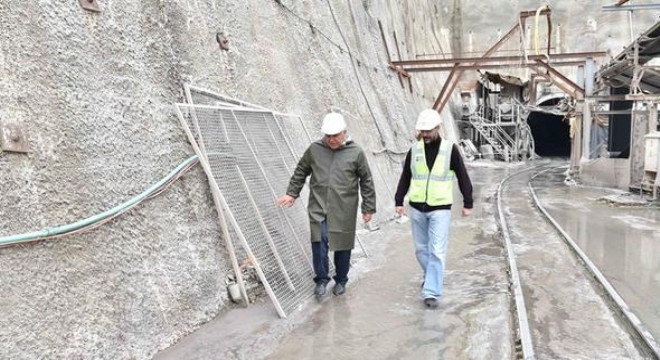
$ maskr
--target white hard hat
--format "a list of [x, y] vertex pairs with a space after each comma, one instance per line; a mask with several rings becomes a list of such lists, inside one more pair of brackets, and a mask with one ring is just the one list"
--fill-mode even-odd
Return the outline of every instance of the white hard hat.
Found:
[[426, 109], [421, 112], [418, 117], [416, 125], [416, 130], [420, 131], [425, 130], [431, 130], [440, 125], [442, 120], [438, 112], [434, 110], [430, 109]]
[[340, 133], [346, 129], [346, 123], [343, 116], [341, 114], [333, 112], [329, 112], [331, 113], [326, 114], [323, 120], [321, 131], [323, 134], [330, 135], [334, 135]]

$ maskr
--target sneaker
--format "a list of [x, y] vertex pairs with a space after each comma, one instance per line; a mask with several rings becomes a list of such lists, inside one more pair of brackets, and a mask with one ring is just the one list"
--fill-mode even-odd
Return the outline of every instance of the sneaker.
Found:
[[323, 282], [319, 282], [316, 286], [314, 291], [314, 295], [319, 296], [324, 296], [326, 293], [326, 289], [327, 283]]
[[425, 299], [424, 300], [424, 304], [425, 304], [427, 308], [434, 309], [438, 307], [438, 300], [434, 298], [427, 298]]
[[337, 296], [344, 294], [346, 289], [345, 285], [337, 282], [333, 288], [333, 294]]

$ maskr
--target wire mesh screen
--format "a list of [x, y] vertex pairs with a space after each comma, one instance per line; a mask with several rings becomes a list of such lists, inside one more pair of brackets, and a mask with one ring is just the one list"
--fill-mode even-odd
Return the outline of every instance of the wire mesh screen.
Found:
[[[248, 112], [234, 111], [235, 116], [239, 117], [239, 124], [245, 133], [249, 134], [248, 141], [265, 174], [268, 174], [267, 179], [275, 194], [284, 194], [293, 171], [299, 158], [288, 145], [285, 137], [272, 113], [266, 112]], [[303, 201], [295, 201], [292, 212], [287, 210], [288, 217], [284, 220], [289, 221], [291, 227], [298, 230], [296, 241], [302, 244], [307, 244], [303, 247], [310, 260], [311, 258], [311, 250], [308, 244], [310, 236], [309, 231], [309, 222]], [[306, 200], [306, 192], [301, 195]]]
[[[290, 114], [274, 113], [260, 106], [236, 99], [227, 96], [213, 91], [185, 84], [184, 89], [188, 102], [192, 105], [205, 105], [237, 109], [263, 110], [263, 114], [268, 117], [267, 122], [269, 133], [276, 138], [277, 149], [286, 165], [286, 180], [282, 176], [282, 169], [275, 173], [279, 176], [271, 182], [277, 194], [284, 194], [287, 188], [289, 179], [299, 160], [311, 141], [310, 137], [300, 116]], [[309, 224], [307, 215], [302, 216], [297, 212], [291, 216], [294, 227], [302, 230], [305, 237], [296, 239], [304, 243], [309, 240]], [[307, 206], [309, 191], [308, 187], [304, 187], [300, 194], [300, 199], [296, 202], [296, 206]], [[262, 123], [258, 122], [256, 128], [249, 128], [250, 132], [254, 131], [258, 134], [262, 129], [258, 126]], [[263, 167], [271, 167], [272, 163], [268, 161], [261, 161]], [[255, 151], [263, 152], [267, 149], [254, 146]], [[306, 250], [311, 260], [311, 250], [307, 244]], [[331, 262], [329, 270], [334, 272], [334, 266]], [[276, 153], [265, 153], [266, 157]], [[289, 156], [290, 151], [295, 154]], [[246, 125], [251, 126], [253, 122]], [[194, 130], [196, 137], [199, 137]], [[282, 147], [286, 145], [288, 149]]]
[[[275, 169], [278, 176], [271, 181], [276, 194], [284, 194], [288, 185], [288, 181], [300, 158], [311, 142], [310, 136], [300, 116], [290, 114], [274, 113], [259, 106], [231, 98], [221, 94], [208, 90], [188, 85], [183, 86], [190, 104], [207, 105], [238, 109], [255, 109], [263, 110], [262, 115], [266, 117], [265, 121], [247, 122], [248, 132], [258, 134], [262, 131], [261, 124], [265, 122], [269, 133], [275, 142], [271, 147], [266, 148], [255, 146], [251, 147], [261, 155], [258, 159], [268, 158], [279, 153], [280, 158], [273, 161], [260, 161], [263, 167], [271, 169], [272, 165], [284, 162], [285, 166], [284, 172], [281, 168]], [[300, 216], [297, 211], [292, 217], [292, 221], [297, 229], [305, 229], [305, 237], [299, 240], [304, 241], [309, 238], [308, 216]], [[308, 187], [304, 187], [300, 194], [300, 200], [296, 202], [296, 206], [307, 206], [309, 192]], [[278, 148], [278, 153], [266, 152], [267, 149]], [[308, 253], [311, 259], [311, 250], [307, 249]], [[332, 263], [329, 270], [334, 271]]]
[[[234, 252], [239, 265], [243, 270], [249, 263], [249, 261], [246, 250], [241, 246], [240, 246], [237, 234], [237, 230], [231, 223], [227, 221], [227, 229], [234, 248]], [[182, 110], [183, 118], [187, 128], [190, 132], [197, 146], [204, 146], [200, 142], [199, 135], [199, 131], [197, 127], [197, 122], [193, 121], [196, 116], [195, 109], [185, 109], [178, 108]], [[224, 209], [223, 212], [228, 210]]]
[[258, 109], [267, 110], [260, 106], [217, 93], [201, 88], [185, 84], [184, 86], [184, 90], [186, 94], [187, 102], [191, 104], [201, 105], [218, 106], [233, 107], [251, 109]]
[[290, 145], [297, 157], [300, 158], [311, 142], [312, 140], [308, 131], [304, 126], [301, 118], [296, 115], [292, 115], [275, 113], [273, 114], [277, 124], [279, 125], [285, 137], [285, 139]]
[[290, 313], [311, 295], [313, 273], [309, 245], [309, 229], [305, 208], [299, 203], [291, 209], [282, 210], [276, 204], [276, 196], [283, 192], [286, 187], [295, 158], [283, 140], [283, 133], [277, 129], [272, 113], [254, 110], [184, 105], [177, 105], [183, 115], [193, 123], [193, 129], [199, 129], [198, 138], [208, 160], [212, 174], [227, 204], [226, 215], [234, 218], [263, 271], [267, 282], [285, 313]]
[[[276, 113], [272, 113], [274, 122], [269, 122], [271, 131], [275, 125], [279, 131], [272, 131], [278, 141], [286, 143], [294, 157], [293, 159], [287, 159], [290, 171], [289, 175], [292, 175], [297, 163], [311, 143], [311, 140], [300, 117], [296, 115], [292, 115]], [[306, 206], [308, 202], [309, 190], [306, 185], [302, 190], [299, 197], [299, 202]], [[284, 193], [289, 183], [281, 183], [282, 189]]]
[[[279, 137], [281, 141], [280, 146], [287, 145], [294, 154], [293, 159], [289, 158], [286, 159], [288, 167], [291, 171], [290, 175], [297, 164], [297, 160], [301, 157], [311, 141], [310, 137], [300, 116], [290, 114], [274, 113], [260, 106], [252, 104], [239, 100], [205, 89], [185, 84], [184, 89], [187, 99], [190, 104], [216, 106], [229, 108], [262, 110], [275, 120], [269, 129]], [[300, 195], [300, 199], [302, 199], [302, 204], [306, 206], [309, 193], [308, 188], [304, 187]], [[276, 192], [283, 194], [286, 190], [288, 183], [288, 177], [286, 183], [278, 183], [275, 187]], [[304, 228], [309, 228], [306, 224]], [[273, 128], [274, 124], [278, 127]]]

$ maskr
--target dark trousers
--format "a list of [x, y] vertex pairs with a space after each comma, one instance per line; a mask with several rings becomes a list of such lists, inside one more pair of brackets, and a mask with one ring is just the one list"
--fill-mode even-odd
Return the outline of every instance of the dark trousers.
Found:
[[[320, 242], [312, 242], [313, 263], [316, 276], [313, 280], [317, 283], [321, 282], [328, 283], [330, 279], [328, 274], [329, 268], [329, 260], [328, 255], [329, 247], [328, 238], [327, 221], [322, 221], [322, 233]], [[334, 262], [336, 274], [333, 278], [336, 283], [346, 284], [348, 280], [347, 274], [348, 275], [350, 264], [351, 250], [334, 251]]]

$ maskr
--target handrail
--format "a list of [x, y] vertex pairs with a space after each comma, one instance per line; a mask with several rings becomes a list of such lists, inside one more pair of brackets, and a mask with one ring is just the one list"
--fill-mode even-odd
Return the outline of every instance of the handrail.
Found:
[[486, 140], [494, 149], [494, 154], [502, 155], [506, 161], [522, 153], [528, 153], [530, 157], [534, 157], [535, 151], [534, 143], [529, 125], [521, 119], [521, 113], [524, 106], [518, 103], [512, 103], [512, 118], [521, 137], [521, 141], [516, 142], [512, 136], [501, 126], [502, 122], [500, 121], [501, 115], [498, 111], [495, 115], [495, 122], [485, 117], [485, 109], [483, 105], [479, 105], [477, 109], [468, 117], [470, 123]]
[[[484, 137], [491, 146], [493, 146], [494, 150], [502, 149], [494, 152], [506, 157], [511, 155], [511, 151], [515, 145], [514, 141], [498, 124], [494, 124], [486, 129], [480, 122], [486, 119], [482, 116], [483, 112], [483, 108], [478, 111], [479, 115], [474, 114], [469, 117], [470, 122]], [[508, 153], [504, 150], [508, 150]]]

